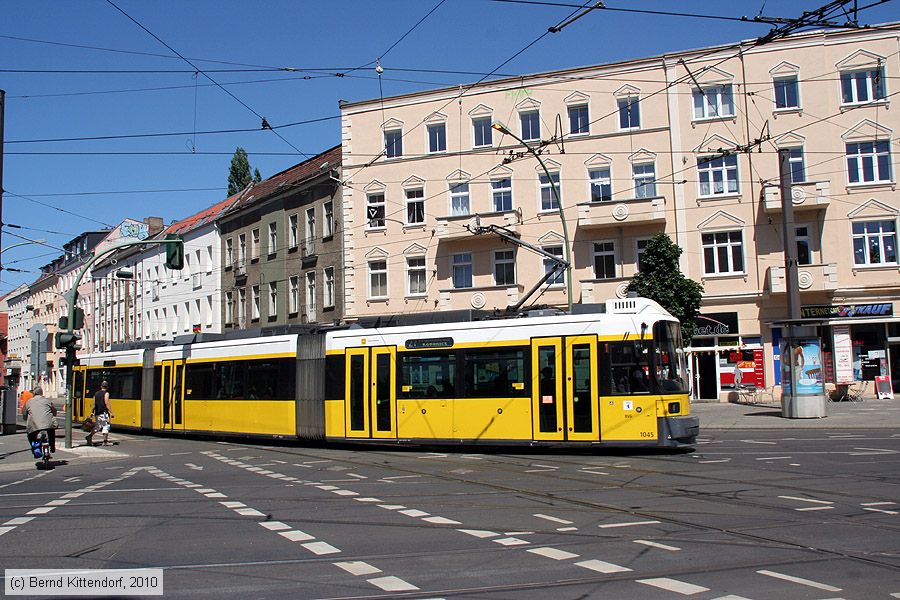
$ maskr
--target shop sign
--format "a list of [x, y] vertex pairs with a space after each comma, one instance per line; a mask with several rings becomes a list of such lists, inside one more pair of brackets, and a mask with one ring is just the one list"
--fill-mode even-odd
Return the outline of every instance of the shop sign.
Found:
[[695, 336], [737, 335], [739, 333], [738, 326], [738, 312], [728, 312], [726, 313], [710, 313], [698, 315], [695, 320], [696, 324]]
[[805, 306], [801, 307], [801, 318], [850, 318], [873, 317], [888, 317], [893, 316], [893, 303], [872, 303], [870, 304], [817, 305], [815, 306]]

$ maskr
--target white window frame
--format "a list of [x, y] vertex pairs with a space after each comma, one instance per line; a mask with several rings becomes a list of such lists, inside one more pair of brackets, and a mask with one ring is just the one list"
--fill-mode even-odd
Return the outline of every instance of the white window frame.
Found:
[[[651, 198], [659, 196], [656, 187], [655, 161], [641, 161], [632, 163], [633, 193], [633, 198]], [[637, 169], [644, 169], [648, 167], [652, 170], [650, 173], [643, 172], [639, 173]]]
[[299, 216], [297, 212], [289, 216], [289, 237], [290, 249], [297, 249], [299, 242]]
[[[774, 111], [789, 111], [801, 109], [799, 78], [797, 74], [791, 74], [773, 77], [773, 92], [774, 96], [773, 101], [775, 106]], [[788, 95], [785, 91], [785, 106], [778, 106], [779, 100], [778, 88], [779, 84], [785, 87], [791, 84], [793, 85], [796, 102], [794, 105], [787, 104], [788, 100]]]
[[247, 304], [246, 297], [246, 288], [238, 288], [238, 308], [239, 308], [237, 317], [239, 321], [246, 319]]
[[[592, 244], [592, 272], [594, 280], [609, 280], [618, 278], [619, 272], [617, 254], [617, 245], [615, 240], [595, 240]], [[612, 257], [612, 274], [602, 277], [599, 275], [597, 267], [597, 257]]]
[[[507, 177], [497, 178], [490, 180], [491, 192], [491, 206], [492, 212], [507, 212], [514, 209], [514, 205], [512, 191], [512, 176]], [[501, 198], [504, 194], [508, 194], [509, 202], [509, 208], [498, 208], [498, 194]], [[501, 184], [508, 182], [505, 186]]]
[[[851, 236], [853, 255], [853, 268], [892, 266], [897, 265], [900, 253], [897, 246], [898, 235], [897, 217], [879, 219], [873, 218], [851, 220]], [[879, 230], [875, 232], [864, 231], [860, 233], [855, 233], [855, 225], [861, 225], [865, 226], [870, 224], [878, 224]], [[877, 241], [880, 260], [872, 263], [870, 253], [872, 240]], [[884, 260], [885, 256], [886, 240], [891, 240], [894, 254], [894, 261]], [[863, 257], [865, 262], [857, 262], [857, 241], [863, 241]], [[893, 231], [883, 231], [886, 224], [893, 228]]]
[[559, 170], [549, 171], [550, 177], [547, 177], [547, 174], [542, 172], [538, 174], [538, 211], [542, 213], [559, 212], [559, 206], [552, 206], [557, 200], [553, 193], [551, 182], [555, 184], [557, 194], [560, 204], [562, 200], [561, 173]]
[[[425, 204], [424, 189], [420, 187], [404, 189], [405, 205], [405, 215], [406, 225], [425, 225]], [[416, 204], [420, 205], [421, 220], [410, 220], [410, 213], [411, 205], [416, 205]]]
[[226, 324], [233, 324], [235, 320], [234, 317], [235, 306], [234, 305], [234, 295], [233, 291], [227, 291], [226, 294], [225, 319]]
[[[423, 255], [406, 256], [406, 270], [407, 274], [406, 281], [406, 295], [412, 297], [427, 296], [427, 274], [426, 257]], [[413, 279], [414, 273], [418, 281], [419, 277], [423, 290], [413, 289]], [[414, 260], [416, 264], [412, 264]]]
[[[845, 143], [849, 185], [869, 185], [893, 183], [893, 167], [891, 163], [892, 156], [891, 149], [891, 141], [887, 139], [869, 140], [854, 141]], [[867, 161], [871, 161], [873, 179], [864, 179]], [[872, 151], [863, 152], [863, 146], [871, 143]], [[879, 157], [887, 156], [887, 160], [882, 165], [879, 161]], [[856, 147], [857, 151], [851, 154], [851, 146]], [[884, 150], [878, 150], [879, 145], [883, 145]], [[882, 172], [885, 165], [887, 170], [886, 174]], [[856, 181], [853, 180], [854, 171], [856, 175]]]
[[289, 278], [289, 305], [288, 310], [289, 314], [297, 314], [299, 311], [299, 276], [294, 275]]
[[[472, 214], [471, 207], [470, 186], [469, 181], [458, 181], [449, 183], [449, 212], [450, 216], [464, 216]], [[456, 209], [455, 201], [460, 203], [460, 210]], [[464, 206], [461, 204], [464, 199]], [[465, 212], [460, 211], [465, 208]]]
[[[367, 193], [366, 198], [366, 230], [381, 230], [386, 228], [386, 196], [383, 190], [379, 192]], [[380, 211], [380, 217], [370, 218], [372, 208]]]
[[[225, 239], [225, 245], [226, 263], [229, 267], [234, 265], [234, 239], [230, 237]], [[150, 272], [148, 268], [147, 275], [147, 279], [150, 280]]]
[[334, 267], [327, 267], [323, 269], [323, 279], [324, 283], [323, 296], [323, 308], [332, 308], [335, 304], [335, 279], [334, 275], [335, 271]]
[[[562, 270], [553, 277], [549, 278], [544, 284], [553, 287], [561, 287], [565, 285], [566, 271]], [[564, 250], [562, 245], [550, 245], [548, 246], [543, 246], [542, 250], [560, 258], [564, 258]], [[544, 257], [542, 260], [544, 274], [550, 271], [555, 262], [548, 258]]]
[[[737, 155], [733, 154], [727, 156], [703, 157], [697, 157], [698, 185], [698, 196], [703, 197], [726, 196], [740, 194], [739, 163]], [[715, 180], [716, 174], [721, 177], [720, 182]], [[721, 183], [721, 189], [716, 188]], [[704, 192], [704, 185], [708, 187]], [[706, 175], [706, 180], [704, 183], [704, 175]], [[731, 189], [733, 183], [734, 189]]]
[[[519, 117], [521, 136], [522, 140], [527, 141], [541, 141], [541, 126], [540, 111], [537, 107], [532, 109], [524, 110], [519, 111]], [[537, 127], [537, 134], [535, 137], [533, 130], [532, 117], [533, 117]], [[529, 118], [529, 131], [525, 130], [525, 118]]]
[[[590, 124], [591, 126], [589, 104], [586, 102], [582, 102], [575, 104], [567, 105], [567, 115], [569, 119], [570, 133], [571, 136], [583, 136], [590, 135]], [[574, 131], [572, 127], [573, 121], [573, 111], [581, 111], [584, 110], [585, 123], [581, 124], [579, 119], [579, 125], [581, 125], [583, 130]]]
[[[591, 202], [607, 202], [612, 201], [613, 197], [611, 170], [611, 165], [604, 165], [600, 166], [591, 166], [587, 167], [588, 173], [588, 181], [589, 197]], [[601, 192], [601, 200], [595, 200], [594, 191], [595, 186], [600, 187], [601, 191], [603, 186], [608, 187], [609, 192], [608, 199], [604, 199]]]
[[[471, 289], [474, 285], [474, 278], [473, 257], [471, 252], [451, 254], [451, 284], [454, 289]], [[463, 270], [467, 269], [468, 285], [458, 285], [457, 275], [457, 268]]]
[[[386, 159], [394, 159], [403, 157], [403, 133], [402, 128], [391, 128], [384, 130], [384, 150]], [[389, 136], [392, 141], [389, 141]], [[390, 149], [393, 145], [393, 150]]]
[[[389, 294], [388, 287], [388, 271], [386, 258], [381, 258], [368, 261], [368, 298], [371, 300], [380, 300], [387, 299]], [[373, 283], [376, 277], [380, 280], [383, 280], [384, 294], [378, 295], [373, 295]], [[379, 285], [382, 283], [379, 280]]]
[[[873, 67], [841, 70], [839, 78], [841, 105], [846, 106], [886, 101], [887, 91], [885, 73], [883, 63]], [[864, 75], [864, 87], [863, 91], [866, 95], [867, 99], [860, 99], [859, 75]], [[849, 76], [849, 88], [851, 99], [846, 99], [845, 90], [845, 76]], [[880, 78], [880, 86], [876, 88], [874, 81], [875, 76]], [[875, 96], [880, 92], [880, 97]]]
[[316, 253], [316, 225], [315, 206], [311, 206], [305, 210], [305, 231], [306, 255], [312, 255]]
[[277, 317], [278, 302], [277, 301], [277, 282], [269, 282], [268, 287], [268, 318]]
[[[472, 129], [473, 139], [472, 137], [473, 148], [482, 148], [493, 147], [493, 138], [492, 117], [489, 115], [481, 115], [472, 117]], [[482, 144], [478, 144], [478, 138], [477, 134], [479, 130], [478, 127], [479, 123], [486, 121], [487, 126], [484, 130], [486, 142]]]
[[[640, 97], [637, 95], [626, 95], [617, 97], [617, 108], [618, 126], [620, 131], [628, 131], [639, 130], [641, 126]], [[628, 126], [623, 126], [623, 112], [628, 114]]]
[[[795, 225], [795, 239], [797, 264], [800, 266], [805, 266], [813, 264], [813, 254], [811, 242], [811, 238], [809, 234], [810, 226], [802, 224]], [[808, 262], [801, 262], [800, 253], [801, 245], [805, 245], [809, 260]]]
[[316, 274], [315, 269], [307, 272], [305, 277], [306, 283], [306, 313], [308, 322], [315, 322], [317, 313], [316, 290]]
[[[807, 181], [806, 175], [805, 156], [804, 147], [802, 146], [793, 146], [778, 148], [781, 150], [787, 150], [791, 183], [793, 184], [804, 183]], [[799, 178], [795, 176], [796, 170], [799, 165]]]
[[335, 231], [334, 224], [334, 206], [332, 201], [323, 203], [323, 238], [328, 238], [333, 236]]
[[640, 273], [641, 264], [641, 260], [646, 251], [646, 245], [650, 242], [651, 237], [643, 237], [635, 239], [635, 271]]
[[256, 320], [260, 320], [260, 290], [259, 285], [254, 285], [251, 289], [251, 319]]
[[[741, 275], [746, 274], [746, 257], [744, 253], [743, 234], [742, 230], [721, 230], [719, 231], [701, 231], [701, 251], [702, 271], [705, 277]], [[712, 250], [713, 270], [708, 270], [707, 249]], [[736, 255], [740, 256], [741, 267], [738, 271], [734, 266], [734, 259]], [[721, 250], [725, 251], [724, 259], [726, 263], [725, 267], [721, 266], [722, 255]], [[716, 238], [721, 234], [725, 234], [728, 238], [723, 241]], [[708, 235], [713, 237], [709, 243], [703, 239]], [[732, 239], [736, 235], [738, 240]]]
[[238, 261], [242, 266], [246, 261], [247, 255], [246, 234], [241, 232], [238, 236], [239, 243], [238, 244]]
[[[426, 141], [429, 154], [439, 154], [447, 152], [447, 131], [446, 122], [438, 122], [436, 123], [429, 123], [426, 127]], [[431, 137], [432, 130], [436, 130], [439, 129], [443, 130], [443, 148], [434, 148], [432, 144], [432, 135]]]
[[257, 260], [260, 256], [260, 228], [254, 228], [251, 233], [251, 260]]
[[277, 225], [274, 221], [268, 224], [268, 255], [276, 254], [277, 250]]
[[[495, 250], [492, 254], [492, 273], [495, 286], [513, 286], [517, 284], [516, 261], [516, 253], [514, 249], [504, 249], [500, 250]], [[512, 267], [512, 282], [508, 281], [502, 282], [498, 280], [498, 267], [504, 267], [504, 270], [511, 265]]]
[[[692, 107], [693, 121], [698, 121], [731, 118], [735, 117], [735, 105], [732, 83], [703, 86], [692, 89]], [[728, 109], [724, 101], [725, 97], [730, 97], [730, 112], [723, 112]], [[711, 97], [715, 98], [715, 103], [710, 102]], [[702, 105], [698, 107], [698, 99]]]

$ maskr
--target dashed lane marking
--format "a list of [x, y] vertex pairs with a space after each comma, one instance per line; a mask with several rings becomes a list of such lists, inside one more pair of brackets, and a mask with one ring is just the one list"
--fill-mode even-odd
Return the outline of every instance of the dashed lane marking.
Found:
[[576, 527], [563, 527], [555, 529], [560, 532], [565, 532], [576, 531], [579, 529]]
[[260, 522], [261, 526], [271, 531], [287, 530], [292, 528], [288, 525], [279, 521], [269, 521], [267, 522]]
[[634, 526], [638, 526], [654, 524], [658, 524], [661, 522], [657, 520], [650, 520], [646, 521], [640, 521], [619, 523], [615, 523], [603, 524], [597, 526], [600, 528], [614, 528]]
[[526, 550], [527, 552], [542, 556], [556, 560], [566, 560], [579, 557], [579, 555], [577, 554], [554, 548], [532, 548]]
[[659, 543], [646, 540], [634, 540], [635, 543], [640, 544], [651, 547], [665, 550], [670, 551], [680, 551], [681, 548], [664, 544]]
[[381, 508], [388, 510], [397, 510], [403, 509], [407, 508], [403, 505], [378, 504], [380, 505], [377, 505]]
[[359, 502], [374, 503], [381, 503], [384, 501], [382, 500], [377, 498], [371, 497], [364, 497], [360, 498], [358, 497], [353, 499]]
[[759, 570], [757, 573], [767, 576], [823, 590], [831, 592], [838, 592], [843, 590], [837, 587], [822, 583], [802, 578], [789, 575], [768, 570]]
[[314, 542], [303, 544], [301, 544], [304, 548], [317, 555], [333, 554], [342, 552], [339, 549], [325, 542], [318, 541], [320, 542]]
[[750, 444], [772, 445], [776, 445], [776, 442], [770, 441], [744, 440], [739, 440], [742, 442]]
[[332, 563], [336, 566], [355, 576], [370, 575], [383, 572], [382, 570], [363, 561], [349, 561], [347, 562], [338, 562]]
[[569, 525], [574, 522], [560, 518], [542, 514], [539, 513], [532, 516], [550, 521], [562, 524]]
[[415, 591], [421, 589], [395, 576], [386, 576], [367, 580], [367, 582], [388, 592], [392, 592]]
[[807, 498], [798, 497], [790, 496], [777, 496], [781, 499], [792, 500], [811, 503], [826, 505], [834, 504], [834, 502]]
[[314, 540], [315, 536], [310, 535], [302, 531], [298, 530], [292, 530], [290, 531], [281, 531], [277, 533], [282, 536], [291, 541], [307, 541]]
[[755, 459], [755, 460], [760, 461], [783, 460], [787, 460], [793, 458], [790, 456], [778, 456], [776, 457], [760, 457]]
[[710, 590], [708, 588], [670, 578], [652, 578], [648, 579], [636, 580], [636, 582], [684, 595], [692, 595]]
[[492, 531], [484, 530], [462, 529], [457, 529], [457, 531], [479, 538], [486, 538], [495, 537], [501, 534]]
[[429, 522], [434, 524], [457, 525], [462, 524], [458, 521], [438, 516], [429, 517], [423, 518], [423, 521]]
[[809, 507], [795, 508], [794, 510], [802, 512], [812, 511], [831, 510], [835, 508], [834, 506], [817, 506], [815, 507]]
[[416, 518], [420, 517], [429, 516], [430, 513], [416, 509], [408, 509], [404, 510], [397, 511], [401, 514], [411, 517]]
[[591, 560], [583, 561], [575, 563], [577, 566], [598, 572], [606, 574], [632, 571], [632, 569], [604, 561], [593, 559]]
[[513, 537], [506, 537], [493, 540], [496, 543], [500, 544], [504, 546], [508, 546], [527, 545], [531, 543], [528, 541]]

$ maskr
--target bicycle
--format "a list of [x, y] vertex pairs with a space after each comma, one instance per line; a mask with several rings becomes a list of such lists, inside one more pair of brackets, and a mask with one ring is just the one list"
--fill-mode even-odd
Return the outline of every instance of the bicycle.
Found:
[[50, 460], [52, 458], [49, 439], [46, 430], [42, 430], [38, 439], [31, 442], [31, 447], [34, 458], [39, 459], [39, 460], [36, 464], [37, 470], [47, 470], [51, 469]]

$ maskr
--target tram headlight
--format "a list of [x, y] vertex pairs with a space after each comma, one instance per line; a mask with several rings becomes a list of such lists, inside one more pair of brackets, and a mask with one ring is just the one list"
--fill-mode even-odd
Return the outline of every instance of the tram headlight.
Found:
[[676, 414], [681, 412], [681, 407], [680, 402], [668, 402], [668, 414]]

